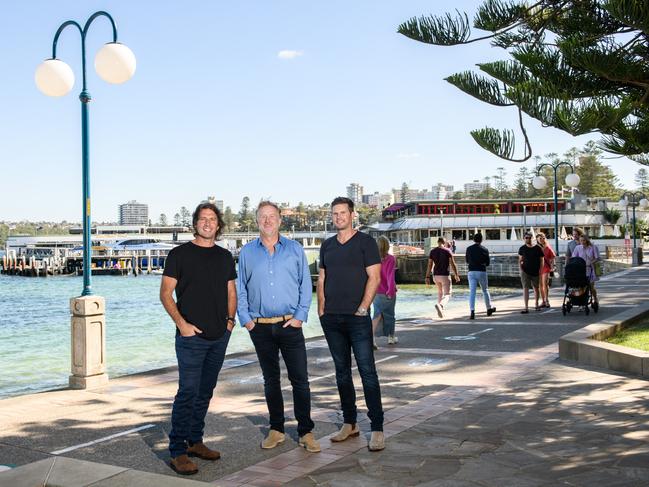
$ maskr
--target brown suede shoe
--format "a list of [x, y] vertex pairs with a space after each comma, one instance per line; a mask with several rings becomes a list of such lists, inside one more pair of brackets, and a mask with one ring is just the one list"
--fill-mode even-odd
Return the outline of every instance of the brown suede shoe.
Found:
[[220, 459], [221, 456], [219, 451], [212, 450], [206, 446], [202, 441], [191, 446], [187, 450], [187, 452], [190, 457], [197, 457], [205, 460], [214, 461]]
[[172, 458], [170, 462], [170, 467], [177, 473], [181, 475], [192, 475], [198, 473], [198, 466], [193, 462], [189, 458], [187, 454], [183, 454], [175, 458]]

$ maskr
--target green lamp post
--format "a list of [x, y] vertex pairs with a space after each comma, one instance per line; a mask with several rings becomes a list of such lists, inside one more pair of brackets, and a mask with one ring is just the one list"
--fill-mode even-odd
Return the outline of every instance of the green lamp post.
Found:
[[79, 30], [81, 37], [82, 71], [82, 90], [79, 96], [81, 103], [82, 141], [82, 188], [83, 196], [82, 200], [83, 230], [83, 287], [82, 296], [92, 295], [91, 280], [91, 211], [89, 161], [89, 104], [92, 98], [87, 90], [86, 73], [86, 38], [88, 30], [93, 21], [99, 17], [104, 16], [110, 21], [112, 28], [112, 42], [105, 44], [97, 53], [95, 59], [95, 68], [99, 76], [104, 80], [113, 84], [122, 84], [133, 76], [136, 66], [135, 56], [129, 48], [122, 44], [117, 42], [117, 31], [113, 18], [106, 11], [98, 11], [90, 16], [83, 28], [75, 21], [69, 20], [60, 25], [54, 37], [52, 48], [52, 57], [46, 60], [37, 67], [35, 74], [35, 81], [39, 90], [48, 96], [59, 97], [66, 95], [72, 88], [74, 84], [74, 75], [71, 68], [67, 64], [56, 57], [57, 43], [60, 35], [66, 27], [72, 26]]
[[625, 208], [631, 205], [632, 209], [633, 241], [633, 253], [632, 262], [634, 266], [638, 264], [636, 232], [636, 207], [640, 206], [641, 208], [646, 209], [649, 205], [649, 201], [644, 193], [638, 191], [636, 192], [625, 192], [619, 202], [620, 207]]
[[541, 169], [546, 166], [552, 168], [554, 177], [554, 186], [553, 190], [554, 204], [554, 225], [555, 251], [558, 256], [560, 254], [559, 249], [558, 215], [558, 179], [557, 172], [559, 168], [564, 165], [570, 167], [572, 172], [567, 175], [565, 179], [566, 184], [571, 187], [578, 187], [581, 178], [574, 172], [574, 167], [570, 163], [563, 161], [559, 162], [549, 163], [543, 163], [537, 167], [537, 174], [532, 180], [532, 184], [535, 189], [542, 189], [546, 187], [547, 181], [545, 177], [540, 174]]

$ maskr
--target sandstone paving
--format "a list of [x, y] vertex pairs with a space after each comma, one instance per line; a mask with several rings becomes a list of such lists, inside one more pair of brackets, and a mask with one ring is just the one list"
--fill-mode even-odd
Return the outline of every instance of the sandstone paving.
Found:
[[[270, 452], [257, 447], [269, 428], [259, 366], [253, 354], [240, 354], [234, 358], [252, 362], [222, 371], [206, 422], [205, 441], [223, 452], [219, 462], [199, 461], [200, 473], [191, 480], [223, 487], [300, 486], [402, 486], [419, 485], [435, 487], [649, 485], [649, 414], [647, 410], [649, 391], [643, 379], [557, 361], [557, 338], [597, 319], [611, 319], [625, 308], [619, 306], [644, 300], [643, 276], [649, 271], [634, 271], [639, 288], [630, 287], [628, 273], [624, 279], [624, 296], [611, 294], [618, 286], [613, 276], [602, 283], [602, 312], [597, 316], [579, 313], [565, 318], [555, 309], [520, 317], [520, 295], [498, 300], [496, 315], [469, 322], [461, 309], [442, 320], [430, 317], [398, 323], [399, 346], [388, 346], [382, 338], [376, 357], [385, 405], [387, 449], [379, 453], [366, 450], [369, 428], [359, 376], [355, 371], [362, 436], [337, 445], [328, 440], [342, 422], [331, 358], [323, 339], [311, 339], [308, 346], [315, 432], [323, 447], [322, 454], [311, 454], [298, 447], [290, 390], [283, 368], [288, 441]], [[170, 409], [177, 384], [177, 372], [173, 368], [114, 379], [104, 388], [84, 391], [56, 391], [0, 401], [0, 463], [29, 467], [50, 458], [67, 458], [70, 469], [97, 463], [119, 468], [119, 475], [100, 480], [97, 486], [144, 485], [161, 475], [170, 480], [181, 479], [168, 468], [167, 439]], [[464, 341], [446, 340], [447, 336], [463, 336], [489, 328], [476, 339]], [[107, 440], [101, 438], [142, 425], [152, 427]], [[51, 451], [72, 446], [72, 451], [53, 457]], [[553, 303], [559, 302], [560, 290], [554, 290]]]

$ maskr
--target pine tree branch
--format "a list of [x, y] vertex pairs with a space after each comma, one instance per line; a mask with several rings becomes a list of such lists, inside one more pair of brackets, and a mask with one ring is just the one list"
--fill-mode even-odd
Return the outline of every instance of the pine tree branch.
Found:
[[464, 92], [486, 103], [496, 106], [511, 106], [514, 104], [505, 98], [502, 93], [496, 80], [491, 80], [481, 77], [470, 71], [454, 74], [444, 79]]
[[498, 157], [511, 162], [523, 162], [529, 159], [532, 155], [532, 150], [526, 130], [523, 123], [522, 113], [520, 109], [518, 110], [519, 118], [519, 124], [524, 137], [525, 150], [523, 158], [514, 158], [515, 146], [515, 140], [513, 132], [509, 130], [504, 130], [500, 131], [488, 127], [476, 130], [470, 132], [476, 143], [486, 150], [490, 152]]

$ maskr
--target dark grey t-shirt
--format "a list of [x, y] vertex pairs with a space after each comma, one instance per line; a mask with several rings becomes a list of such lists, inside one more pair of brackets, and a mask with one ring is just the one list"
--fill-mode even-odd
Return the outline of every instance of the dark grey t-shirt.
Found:
[[336, 236], [330, 238], [323, 242], [320, 251], [320, 267], [325, 270], [325, 283], [324, 287], [325, 301], [324, 313], [341, 314], [354, 314], [361, 303], [368, 277], [366, 267], [381, 263], [378, 247], [374, 239], [368, 235], [361, 232], [357, 233], [344, 244], [340, 244]]

